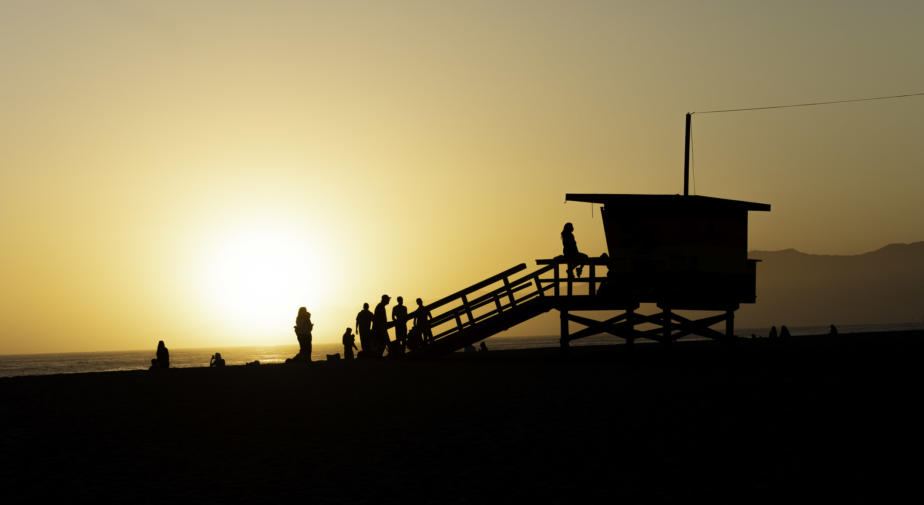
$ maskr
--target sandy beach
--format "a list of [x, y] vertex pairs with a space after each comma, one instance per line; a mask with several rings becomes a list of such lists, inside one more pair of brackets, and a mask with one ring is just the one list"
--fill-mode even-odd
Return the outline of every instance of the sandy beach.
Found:
[[658, 345], [637, 345], [630, 355], [623, 346], [574, 348], [564, 361], [556, 349], [501, 351], [416, 362], [340, 362], [213, 369], [208, 368], [23, 377], [0, 379], [4, 495], [13, 501], [35, 501], [43, 497], [131, 502], [262, 502], [279, 501], [367, 503], [397, 502], [474, 503], [492, 499], [510, 500], [653, 503], [708, 499], [749, 503], [806, 500], [874, 501], [913, 484], [919, 464], [903, 465], [897, 458], [916, 454], [922, 416], [917, 413], [924, 331], [796, 338], [789, 343], [745, 340], [730, 348], [710, 342], [677, 343], [670, 351]]

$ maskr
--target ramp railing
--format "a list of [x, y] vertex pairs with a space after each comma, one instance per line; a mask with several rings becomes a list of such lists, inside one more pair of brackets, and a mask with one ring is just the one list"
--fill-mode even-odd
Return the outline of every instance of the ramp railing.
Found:
[[[551, 270], [553, 266], [546, 266], [521, 277], [513, 278], [514, 275], [528, 268], [522, 263], [424, 306], [431, 314], [429, 325], [435, 343], [462, 333], [470, 333], [478, 330], [480, 326], [489, 321], [497, 321], [516, 311], [522, 305], [544, 297], [551, 286], [543, 287], [539, 281], [539, 276]], [[417, 311], [408, 314], [408, 324], [413, 324]], [[388, 323], [391, 328], [394, 323]]]
[[[589, 258], [570, 261], [562, 256], [550, 259], [542, 259], [536, 260], [537, 265], [545, 265], [543, 272], [552, 271], [552, 276], [536, 280], [546, 289], [551, 288], [551, 295], [556, 297], [565, 296], [583, 295], [596, 296], [606, 284], [610, 260], [606, 258]], [[567, 271], [570, 266], [574, 266], [574, 273], [569, 276]], [[577, 270], [580, 266], [583, 270], [581, 276], [577, 277]]]

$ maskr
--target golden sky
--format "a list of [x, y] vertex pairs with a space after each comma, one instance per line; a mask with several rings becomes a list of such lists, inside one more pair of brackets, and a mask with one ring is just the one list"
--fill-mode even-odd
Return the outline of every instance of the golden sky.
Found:
[[[902, 2], [400, 1], [385, 2], [81, 1], [4, 0], [0, 13], [0, 353], [150, 349], [162, 338], [175, 348], [294, 343], [291, 327], [301, 304], [313, 313], [316, 341], [337, 341], [365, 300], [374, 304], [382, 293], [432, 300], [519, 263], [559, 254], [561, 224], [571, 220], [582, 251], [597, 255], [605, 249], [600, 219], [586, 204], [563, 204], [565, 192], [681, 193], [685, 112], [924, 91], [924, 2]], [[773, 212], [752, 214], [749, 248], [844, 254], [924, 239], [924, 97], [811, 108], [694, 116], [695, 193], [773, 204]]]

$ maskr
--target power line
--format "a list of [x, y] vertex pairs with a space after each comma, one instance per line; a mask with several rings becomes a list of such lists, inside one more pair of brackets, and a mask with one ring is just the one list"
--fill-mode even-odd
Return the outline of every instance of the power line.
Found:
[[[695, 173], [693, 173], [693, 146], [691, 116], [695, 114], [707, 114], [731, 112], [750, 111], [814, 106], [849, 103], [895, 99], [924, 96], [924, 91], [904, 94], [836, 100], [816, 102], [753, 107], [726, 109], [722, 109], [692, 112], [687, 113], [687, 128], [689, 156], [688, 161], [689, 165], [685, 166], [685, 175], [687, 166], [690, 170], [690, 174], [693, 178], [693, 191], [695, 195]], [[686, 180], [685, 182], [685, 194], [686, 192]]]
[[818, 102], [779, 105], [755, 107], [715, 110], [693, 112], [690, 114], [705, 114], [731, 112], [761, 110], [787, 108], [804, 107], [824, 105], [870, 101], [903, 98], [919, 96], [924, 96], [924, 92], [911, 93], [896, 95], [860, 98], [838, 100]]

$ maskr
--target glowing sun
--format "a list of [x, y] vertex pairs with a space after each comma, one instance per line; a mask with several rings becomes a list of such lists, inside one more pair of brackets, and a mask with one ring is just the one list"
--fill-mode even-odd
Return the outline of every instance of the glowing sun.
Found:
[[314, 244], [307, 238], [310, 230], [285, 228], [277, 225], [250, 224], [231, 227], [214, 234], [203, 249], [207, 252], [200, 261], [200, 294], [210, 310], [233, 335], [251, 335], [254, 344], [277, 339], [289, 333], [298, 307], [303, 305], [318, 307], [326, 294], [325, 289], [331, 286], [329, 257], [322, 244]]

